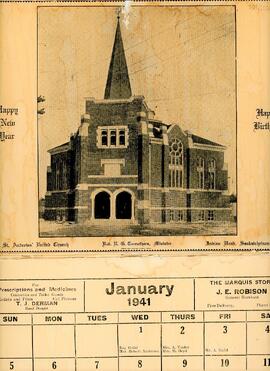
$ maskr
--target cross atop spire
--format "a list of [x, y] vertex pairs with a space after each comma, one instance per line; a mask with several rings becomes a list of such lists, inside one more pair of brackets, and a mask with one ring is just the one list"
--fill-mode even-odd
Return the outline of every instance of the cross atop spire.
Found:
[[121, 7], [120, 9], [119, 7], [116, 11], [118, 22], [120, 19]]
[[132, 95], [127, 65], [125, 55], [123, 43], [120, 26], [120, 16], [121, 8], [117, 12], [117, 25], [111, 59], [108, 74], [106, 86], [105, 91], [104, 99], [121, 99], [130, 98]]

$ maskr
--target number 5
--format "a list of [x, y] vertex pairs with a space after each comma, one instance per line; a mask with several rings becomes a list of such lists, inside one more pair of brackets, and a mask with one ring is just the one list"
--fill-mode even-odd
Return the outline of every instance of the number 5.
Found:
[[12, 361], [11, 360], [9, 369], [12, 370], [14, 369], [14, 361]]

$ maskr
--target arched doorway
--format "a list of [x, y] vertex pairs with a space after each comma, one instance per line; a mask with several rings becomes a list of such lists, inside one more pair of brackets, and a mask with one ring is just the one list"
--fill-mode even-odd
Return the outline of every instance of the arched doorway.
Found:
[[110, 209], [110, 194], [104, 191], [103, 191], [99, 193], [95, 196], [94, 209], [95, 220], [96, 219], [109, 219], [110, 217], [111, 210]]
[[116, 196], [116, 219], [131, 219], [132, 217], [132, 198], [131, 194], [125, 191], [123, 191]]

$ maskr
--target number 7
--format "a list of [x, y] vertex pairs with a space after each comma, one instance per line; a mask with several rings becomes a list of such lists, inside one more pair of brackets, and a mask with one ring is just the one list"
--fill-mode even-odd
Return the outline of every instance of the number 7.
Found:
[[99, 367], [99, 361], [95, 361], [95, 365], [96, 367], [94, 368], [98, 369]]

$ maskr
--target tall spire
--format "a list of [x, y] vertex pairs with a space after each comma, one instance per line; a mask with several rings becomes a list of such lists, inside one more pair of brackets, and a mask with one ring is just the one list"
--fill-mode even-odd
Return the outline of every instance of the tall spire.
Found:
[[130, 98], [132, 95], [129, 77], [122, 38], [120, 26], [120, 17], [118, 12], [117, 21], [117, 25], [111, 59], [108, 74], [106, 86], [105, 91], [104, 99], [121, 99]]

